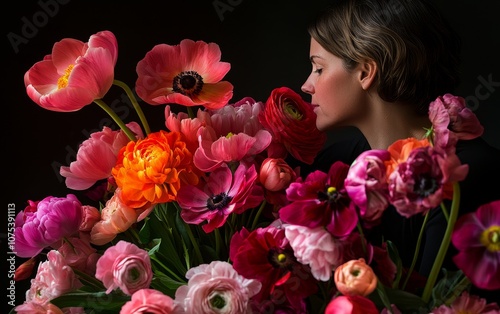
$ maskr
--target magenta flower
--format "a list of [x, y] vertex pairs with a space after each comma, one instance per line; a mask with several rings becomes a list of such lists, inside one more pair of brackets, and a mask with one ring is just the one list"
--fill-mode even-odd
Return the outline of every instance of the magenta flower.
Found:
[[120, 314], [139, 313], [166, 314], [171, 314], [179, 312], [174, 311], [175, 307], [174, 300], [170, 297], [157, 290], [145, 288], [146, 289], [141, 289], [132, 294], [131, 300], [125, 303], [120, 310]]
[[[92, 133], [89, 139], [85, 140], [80, 146], [77, 154], [76, 161], [71, 162], [70, 166], [61, 166], [60, 171], [61, 176], [66, 178], [65, 182], [67, 187], [74, 190], [86, 190], [96, 183], [97, 181], [111, 177], [111, 171], [116, 163], [119, 150], [127, 144], [130, 140], [122, 130], [115, 131], [105, 126], [102, 131]], [[144, 137], [140, 127], [137, 123], [133, 122], [126, 125], [140, 138]]]
[[229, 63], [220, 61], [221, 53], [219, 46], [214, 43], [184, 39], [177, 45], [160, 44], [153, 47], [137, 65], [136, 69], [138, 76], [136, 83], [136, 89], [138, 96], [148, 103], [153, 105], [173, 103], [188, 106], [203, 106], [209, 109], [217, 109], [226, 105], [233, 95], [233, 85], [226, 81], [221, 81], [231, 68]]
[[24, 80], [28, 96], [36, 103], [47, 110], [62, 112], [70, 112], [78, 110], [94, 101], [103, 97], [113, 84], [114, 76], [114, 67], [116, 63], [118, 51], [117, 42], [114, 34], [108, 31], [102, 31], [90, 36], [88, 43], [74, 39], [66, 38], [54, 44], [51, 55], [47, 55], [43, 60], [36, 63], [25, 73]]
[[279, 305], [292, 308], [294, 313], [303, 313], [304, 299], [317, 291], [317, 284], [308, 267], [298, 262], [294, 256], [294, 252], [285, 236], [285, 230], [271, 226], [264, 228], [259, 228], [250, 232], [244, 227], [231, 238], [229, 253], [234, 269], [244, 277], [259, 280], [262, 284], [262, 289], [253, 299], [257, 307], [266, 307], [266, 303], [271, 302], [273, 307]]
[[113, 290], [118, 288], [126, 294], [131, 295], [140, 289], [149, 288], [153, 277], [150, 258], [148, 254], [145, 250], [141, 249], [132, 243], [120, 240], [117, 244], [107, 249], [97, 262], [95, 277], [103, 282], [108, 294]]
[[211, 113], [210, 122], [198, 130], [199, 147], [194, 154], [194, 163], [196, 167], [203, 171], [212, 171], [219, 167], [225, 163], [245, 161], [249, 158], [253, 160], [255, 155], [261, 153], [268, 147], [271, 142], [272, 138], [271, 134], [260, 124], [257, 117], [262, 109], [262, 103], [256, 102], [252, 99], [248, 97], [233, 105], [228, 105], [218, 110]]
[[424, 213], [440, 204], [444, 197], [444, 192], [446, 185], [463, 180], [466, 176], [468, 172], [468, 165], [461, 165], [460, 161], [455, 154], [445, 156], [436, 150], [429, 146], [415, 148], [411, 151], [406, 161], [399, 164], [394, 172], [389, 176], [389, 198], [390, 202], [402, 216], [407, 217], [420, 213]]
[[38, 202], [29, 201], [29, 205], [22, 211], [17, 214], [15, 224], [15, 248], [16, 254], [20, 257], [30, 258], [37, 255], [45, 248], [51, 246], [57, 246], [63, 238], [78, 232], [82, 219], [82, 205], [74, 194], [69, 194], [65, 197], [57, 197], [49, 196]]
[[331, 167], [328, 174], [321, 171], [315, 171], [309, 174], [304, 181], [299, 180], [290, 184], [287, 190], [287, 197], [290, 202], [279, 210], [279, 216], [282, 221], [289, 224], [304, 226], [313, 229], [319, 227], [325, 227], [334, 237], [344, 237], [350, 234], [355, 227], [358, 221], [358, 217], [354, 203], [351, 202], [344, 187], [344, 181], [349, 170], [349, 166], [341, 162], [335, 162]]
[[180, 215], [186, 223], [195, 224], [199, 224], [205, 221], [208, 222], [202, 226], [203, 230], [208, 233], [224, 225], [229, 215], [233, 213], [240, 214], [249, 208], [252, 208], [260, 204], [263, 199], [262, 188], [256, 184], [257, 180], [257, 173], [254, 165], [248, 168], [241, 163], [233, 175], [232, 171], [227, 167], [221, 167], [210, 173], [208, 180], [204, 187], [189, 185], [182, 186], [177, 195], [177, 201], [182, 210]]
[[457, 221], [451, 238], [452, 242], [459, 252], [453, 259], [455, 263], [471, 281], [475, 285], [480, 288], [489, 290], [500, 289], [500, 200], [497, 200], [480, 206], [475, 212], [462, 215]]
[[476, 138], [483, 134], [484, 129], [474, 113], [470, 109], [466, 107], [465, 99], [461, 97], [450, 94], [446, 94], [439, 97], [434, 101], [430, 103], [429, 110], [429, 117], [435, 130], [449, 129], [451, 131], [460, 139], [468, 140]]
[[203, 264], [190, 269], [185, 273], [189, 284], [178, 287], [175, 294], [175, 302], [187, 313], [225, 313], [230, 314], [251, 313], [250, 304], [249, 300], [258, 293], [262, 285], [258, 280], [252, 279], [248, 279], [236, 272], [231, 264], [223, 261], [214, 261], [209, 264]]
[[357, 205], [360, 211], [360, 215], [365, 227], [371, 227], [379, 223], [382, 215], [389, 204], [388, 199], [388, 187], [385, 162], [391, 159], [389, 151], [385, 150], [368, 150], [358, 156], [351, 166], [344, 182], [345, 188], [353, 203]]

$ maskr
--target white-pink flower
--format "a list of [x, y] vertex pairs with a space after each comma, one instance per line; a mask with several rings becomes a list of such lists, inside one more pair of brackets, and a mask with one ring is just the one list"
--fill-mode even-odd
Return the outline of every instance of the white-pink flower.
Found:
[[[130, 140], [122, 130], [115, 131], [105, 126], [102, 131], [92, 133], [89, 139], [85, 140], [80, 146], [77, 154], [76, 161], [71, 162], [70, 166], [61, 166], [60, 171], [61, 176], [66, 178], [65, 182], [67, 187], [74, 190], [85, 190], [89, 188], [99, 180], [106, 179], [111, 176], [111, 171], [116, 162], [118, 153], [121, 148], [127, 144]], [[136, 134], [138, 138], [143, 138], [143, 133], [140, 126], [135, 122], [131, 122], [126, 125]]]
[[214, 261], [209, 264], [203, 264], [192, 268], [187, 271], [186, 276], [188, 280], [188, 284], [178, 288], [175, 295], [175, 302], [187, 313], [194, 314], [215, 313], [234, 314], [251, 313], [251, 308], [249, 304], [249, 299], [260, 291], [262, 284], [254, 279], [247, 279], [237, 273], [234, 269], [231, 264], [221, 261]]
[[310, 228], [298, 225], [284, 224], [285, 231], [285, 235], [289, 242], [294, 252], [295, 256], [300, 263], [310, 266], [312, 275], [318, 280], [327, 282], [331, 277], [335, 268], [342, 263], [342, 244], [332, 236], [324, 227]]
[[78, 289], [83, 285], [81, 283], [77, 278], [71, 267], [66, 263], [62, 254], [55, 250], [51, 250], [47, 255], [47, 261], [40, 263], [35, 278], [31, 280], [31, 284], [30, 288], [26, 293], [26, 303], [32, 302], [43, 305], [47, 304], [51, 300], [62, 295], [63, 294]]
[[127, 295], [131, 295], [135, 292], [141, 289], [148, 288], [152, 280], [152, 271], [150, 258], [147, 252], [132, 243], [121, 240], [114, 246], [108, 248], [97, 262], [95, 277], [102, 281], [107, 290], [106, 293], [110, 293], [113, 290], [119, 288]]

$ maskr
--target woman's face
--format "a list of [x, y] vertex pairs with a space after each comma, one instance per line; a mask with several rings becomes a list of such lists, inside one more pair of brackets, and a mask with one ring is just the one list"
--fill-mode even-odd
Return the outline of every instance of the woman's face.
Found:
[[316, 123], [318, 129], [324, 131], [339, 126], [356, 125], [357, 120], [363, 113], [362, 102], [362, 97], [367, 93], [362, 89], [357, 77], [358, 73], [356, 69], [352, 71], [347, 71], [341, 59], [326, 50], [315, 40], [311, 37], [310, 52], [310, 58], [312, 65], [312, 71], [302, 87], [302, 91], [311, 95], [311, 103], [317, 116]]

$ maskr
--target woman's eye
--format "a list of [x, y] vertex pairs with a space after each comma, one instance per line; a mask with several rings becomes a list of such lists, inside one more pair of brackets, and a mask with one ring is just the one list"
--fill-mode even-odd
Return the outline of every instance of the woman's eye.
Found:
[[314, 73], [321, 74], [322, 73], [322, 69], [317, 69], [313, 71]]

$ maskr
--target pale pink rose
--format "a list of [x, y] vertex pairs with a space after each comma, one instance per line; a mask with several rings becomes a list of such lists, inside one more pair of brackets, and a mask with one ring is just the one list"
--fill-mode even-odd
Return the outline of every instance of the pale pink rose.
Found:
[[[66, 178], [65, 182], [67, 187], [74, 190], [86, 190], [100, 180], [106, 179], [111, 176], [111, 171], [116, 162], [119, 150], [130, 141], [127, 135], [121, 130], [115, 131], [108, 127], [104, 126], [102, 131], [95, 132], [91, 134], [89, 139], [85, 140], [80, 146], [77, 153], [76, 161], [71, 162], [70, 166], [61, 166], [60, 171], [61, 176]], [[127, 124], [128, 128], [137, 135], [137, 138], [143, 138], [143, 134], [139, 125], [135, 121]]]
[[[194, 314], [213, 313], [238, 314], [247, 313], [252, 313], [249, 300], [260, 291], [262, 285], [259, 281], [252, 279], [247, 279], [238, 274], [230, 263], [219, 261], [214, 261], [209, 264], [203, 264], [192, 268], [187, 271], [186, 276], [188, 280], [188, 284], [180, 287], [176, 290], [175, 301], [186, 313]], [[211, 302], [215, 299], [218, 300], [218, 305], [215, 309]]]
[[318, 280], [327, 282], [331, 277], [334, 269], [341, 264], [343, 255], [342, 252], [342, 244], [331, 235], [324, 227], [310, 228], [297, 225], [285, 224], [285, 235], [289, 242], [294, 252], [295, 256], [300, 263], [310, 266], [312, 275]]
[[40, 304], [33, 302], [27, 302], [15, 307], [16, 314], [64, 314], [64, 313], [61, 309], [54, 305], [50, 303], [44, 304]]
[[127, 295], [131, 295], [135, 292], [141, 289], [148, 288], [152, 280], [152, 271], [150, 257], [146, 251], [131, 243], [121, 240], [114, 246], [108, 248], [97, 262], [95, 277], [103, 282], [108, 294], [113, 290], [119, 288]]
[[101, 216], [101, 215], [98, 209], [92, 206], [88, 205], [83, 205], [82, 208], [82, 221], [78, 231], [82, 231], [85, 232], [91, 231], [92, 227], [100, 220]]
[[64, 258], [67, 264], [73, 268], [93, 276], [95, 272], [95, 264], [92, 264], [101, 256], [97, 252], [97, 250], [91, 246], [89, 242], [76, 237], [72, 237], [66, 239], [63, 243], [58, 249]]
[[51, 300], [62, 295], [63, 294], [80, 288], [82, 285], [69, 265], [67, 265], [62, 254], [55, 250], [51, 250], [47, 255], [48, 260], [39, 264], [37, 273], [34, 279], [32, 279], [30, 288], [26, 293], [26, 301], [41, 304], [45, 304]]
[[157, 290], [151, 289], [140, 289], [131, 295], [131, 300], [125, 303], [120, 310], [120, 314], [146, 313], [155, 314], [168, 314], [177, 313], [174, 311], [175, 307], [174, 300], [170, 297]]
[[105, 206], [101, 211], [101, 220], [94, 225], [90, 233], [91, 235], [91, 243], [98, 245], [103, 245], [111, 241], [120, 233], [125, 231], [133, 224], [137, 221], [137, 214], [136, 210], [123, 204], [119, 196], [120, 191], [117, 189], [111, 198], [107, 201]]

